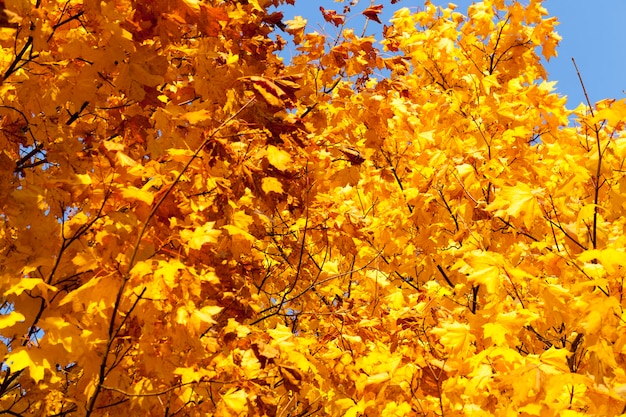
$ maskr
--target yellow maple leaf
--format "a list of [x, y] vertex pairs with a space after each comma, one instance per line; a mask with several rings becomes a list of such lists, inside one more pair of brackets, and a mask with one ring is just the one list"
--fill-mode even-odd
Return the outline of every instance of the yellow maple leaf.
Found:
[[125, 167], [133, 167], [137, 165], [137, 162], [123, 152], [116, 152], [116, 153], [115, 157], [120, 166]]
[[586, 230], [588, 225], [593, 221], [593, 217], [596, 210], [598, 206], [594, 204], [585, 204], [580, 210], [577, 217], [577, 228]]
[[136, 277], [144, 277], [152, 273], [153, 271], [152, 262], [148, 261], [138, 261], [140, 262], [136, 262], [130, 272], [131, 276]]
[[244, 230], [240, 228], [233, 225], [225, 225], [221, 227], [223, 228], [222, 229], [226, 230], [230, 236], [241, 236], [247, 240], [250, 241], [254, 241], [255, 237]]
[[45, 298], [47, 299], [49, 293], [57, 292], [57, 288], [48, 284], [43, 280], [39, 278], [20, 278], [11, 280], [11, 284], [9, 288], [4, 293], [5, 296], [13, 294], [18, 295], [25, 291], [31, 291], [36, 288], [41, 291]]
[[293, 338], [293, 334], [290, 328], [281, 324], [278, 324], [275, 329], [270, 329], [267, 331], [273, 340], [272, 346], [284, 345], [286, 343], [290, 343], [291, 339]]
[[390, 380], [390, 376], [388, 372], [383, 372], [373, 375], [367, 377], [365, 381], [364, 386], [366, 388], [373, 385], [377, 386], [380, 384]]
[[501, 284], [501, 266], [505, 263], [503, 258], [500, 254], [481, 250], [474, 250], [466, 253], [461, 261], [454, 265], [461, 272], [467, 274], [468, 281], [477, 284], [484, 285], [488, 293], [495, 293]]
[[196, 12], [199, 12], [200, 10], [200, 4], [201, 4], [200, 0], [183, 0], [185, 4], [189, 6], [190, 8]]
[[620, 267], [626, 267], [626, 252], [612, 248], [608, 248], [600, 250], [588, 250], [582, 253], [578, 258], [581, 262], [590, 262], [597, 259], [609, 274], [613, 274], [617, 272]]
[[232, 333], [236, 333], [237, 337], [242, 338], [249, 334], [252, 331], [246, 326], [241, 324], [233, 318], [229, 318], [226, 327], [224, 327], [223, 331], [225, 334]]
[[218, 241], [218, 237], [221, 235], [221, 231], [213, 228], [215, 222], [208, 222], [203, 225], [198, 227], [193, 230], [182, 230], [180, 233], [181, 238], [187, 243], [187, 247], [191, 249], [200, 250], [204, 244], [215, 243]]
[[2, 315], [0, 318], [0, 329], [4, 329], [5, 328], [10, 327], [19, 322], [21, 322], [25, 320], [25, 316], [20, 313], [15, 311], [11, 311], [10, 313], [6, 315]]
[[217, 306], [206, 306], [201, 309], [194, 312], [194, 315], [198, 317], [202, 321], [211, 324], [213, 324], [217, 322], [212, 318], [223, 310], [223, 307]]
[[158, 266], [154, 271], [154, 278], [157, 282], [162, 281], [170, 288], [176, 287], [176, 279], [179, 270], [185, 270], [185, 265], [177, 259], [171, 259], [167, 261], [159, 261]]
[[449, 351], [461, 356], [471, 353], [473, 349], [471, 345], [475, 338], [470, 332], [470, 327], [466, 324], [452, 321], [443, 324], [439, 327], [432, 329], [432, 333], [440, 337], [440, 343]]
[[260, 362], [252, 350], [245, 350], [241, 358], [241, 367], [246, 377], [251, 380], [257, 377], [261, 369], [261, 364]]
[[197, 382], [201, 377], [200, 373], [196, 367], [187, 368], [179, 367], [173, 371], [173, 375], [180, 375], [180, 380], [182, 384], [187, 384], [191, 382]]
[[595, 116], [592, 120], [592, 123], [600, 123], [605, 120], [607, 121], [609, 125], [614, 127], [619, 126], [620, 122], [624, 122], [626, 119], [626, 100], [610, 101], [596, 112]]
[[17, 372], [23, 369], [28, 369], [31, 378], [37, 383], [44, 379], [45, 371], [47, 369], [51, 369], [50, 363], [45, 357], [41, 358], [36, 357], [40, 356], [40, 352], [36, 350], [29, 350], [24, 349], [11, 352], [7, 355], [5, 363], [11, 368], [11, 373]]
[[254, 90], [268, 105], [275, 107], [284, 107], [284, 102], [283, 100], [287, 98], [286, 92], [282, 89], [273, 81], [263, 77], [255, 76], [243, 78], [248, 81]]
[[273, 192], [278, 194], [282, 194], [284, 192], [283, 189], [282, 184], [279, 180], [274, 177], [266, 177], [262, 179], [262, 188], [265, 193], [268, 194], [271, 192]]
[[301, 16], [295, 16], [293, 20], [289, 20], [285, 22], [287, 26], [286, 31], [292, 35], [296, 44], [300, 44], [303, 38], [306, 25], [308, 21]]
[[537, 200], [537, 195], [543, 190], [539, 189], [532, 189], [526, 184], [521, 182], [513, 186], [502, 186], [498, 192], [494, 201], [486, 207], [487, 211], [495, 211], [494, 215], [507, 218], [509, 216], [516, 218], [521, 217], [526, 228], [530, 230], [535, 219], [542, 216]]
[[498, 346], [502, 346], [506, 345], [506, 334], [508, 333], [508, 329], [499, 323], [486, 323], [483, 327], [484, 337], [491, 339], [494, 344]]
[[227, 407], [234, 412], [238, 414], [242, 413], [247, 410], [247, 402], [248, 394], [244, 391], [233, 387], [229, 389], [226, 393], [222, 395], [222, 399]]
[[399, 402], [399, 403], [395, 401], [391, 401], [386, 403], [385, 407], [382, 411], [381, 415], [385, 416], [394, 417], [402, 417], [412, 415], [412, 411], [411, 406], [409, 403], [403, 401]]
[[552, 373], [556, 371], [569, 372], [570, 370], [567, 361], [567, 359], [570, 354], [569, 350], [565, 349], [558, 349], [552, 346], [540, 355], [539, 360], [544, 364], [548, 365], [554, 369], [549, 371]]
[[214, 114], [206, 110], [200, 110], [196, 111], [187, 112], [180, 117], [192, 124], [197, 124], [206, 120], [211, 120]]
[[154, 195], [150, 192], [137, 188], [133, 186], [123, 187], [122, 194], [122, 198], [129, 200], [135, 200], [143, 202], [151, 206], [154, 199]]
[[[232, 217], [232, 223], [237, 227], [243, 230], [248, 230], [250, 225], [254, 223], [253, 217], [247, 214], [241, 210], [237, 210]], [[236, 206], [232, 207], [236, 209]]]
[[289, 168], [292, 161], [291, 155], [286, 151], [280, 149], [272, 145], [268, 145], [267, 150], [267, 158], [271, 165], [281, 171], [285, 171]]

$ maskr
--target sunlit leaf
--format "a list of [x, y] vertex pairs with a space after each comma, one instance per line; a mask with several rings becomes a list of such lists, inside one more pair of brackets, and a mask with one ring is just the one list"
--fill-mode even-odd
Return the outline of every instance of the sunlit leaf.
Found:
[[215, 222], [208, 222], [191, 230], [182, 230], [180, 233], [182, 239], [186, 241], [189, 248], [197, 250], [201, 249], [203, 245], [210, 243], [216, 243], [221, 233], [220, 231], [213, 228]]
[[230, 410], [238, 414], [244, 412], [247, 408], [247, 400], [248, 396], [245, 391], [232, 388], [222, 395], [222, 399]]
[[267, 148], [267, 157], [269, 162], [276, 168], [282, 171], [289, 169], [292, 159], [290, 154], [284, 150], [278, 148], [270, 144]]
[[282, 184], [279, 180], [274, 177], [266, 177], [262, 179], [262, 186], [263, 190], [266, 194], [272, 192], [279, 194], [283, 194], [283, 189]]
[[13, 311], [8, 314], [0, 317], [0, 328], [4, 328], [9, 327], [15, 324], [24, 320], [25, 320], [25, 316], [19, 312]]
[[208, 306], [194, 312], [195, 315], [200, 318], [203, 322], [210, 323], [216, 323], [213, 317], [222, 311], [223, 308], [218, 306]]

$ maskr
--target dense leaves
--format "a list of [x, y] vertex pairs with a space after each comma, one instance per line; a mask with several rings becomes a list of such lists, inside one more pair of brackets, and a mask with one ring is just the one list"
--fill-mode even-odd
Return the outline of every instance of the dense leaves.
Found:
[[[541, 1], [484, 0], [463, 12], [426, 3], [420, 10], [400, 8], [387, 27], [379, 24], [384, 4], [321, 11], [328, 22], [341, 30], [337, 37], [308, 30], [303, 17], [284, 22], [276, 9], [284, 0], [211, 1], [181, 0], [137, 1], [7, 0], [0, 24], [0, 208], [1, 337], [0, 412], [17, 416], [212, 415], [542, 415], [618, 415], [626, 409], [626, 316], [624, 312], [626, 160], [625, 101], [607, 100], [568, 111], [540, 63], [555, 56], [559, 37]], [[353, 13], [380, 29], [382, 43], [345, 26]], [[294, 41], [297, 53], [286, 63], [280, 51]]]

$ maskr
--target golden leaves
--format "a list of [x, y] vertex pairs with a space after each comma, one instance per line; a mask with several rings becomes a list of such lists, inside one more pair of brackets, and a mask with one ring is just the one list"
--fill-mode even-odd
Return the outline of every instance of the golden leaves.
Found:
[[[526, 6], [499, 1], [472, 4], [467, 18], [450, 7], [399, 10], [383, 36], [392, 57], [383, 60], [375, 39], [347, 26], [354, 13], [380, 23], [383, 6], [371, 4], [321, 12], [332, 25], [347, 25], [337, 39], [318, 33], [306, 34], [305, 18], [285, 22], [299, 49], [288, 63], [276, 53], [286, 42], [268, 33], [281, 23], [281, 13], [267, 10], [272, 1], [218, 2], [178, 1], [137, 3], [128, 11], [106, 2], [67, 6], [42, 2], [33, 21], [41, 52], [16, 56], [27, 35], [5, 40], [3, 67], [15, 62], [11, 83], [4, 82], [0, 138], [2, 169], [0, 208], [0, 258], [5, 302], [0, 319], [3, 359], [12, 371], [0, 370], [0, 408], [10, 411], [14, 400], [55, 415], [74, 405], [90, 417], [130, 409], [145, 415], [166, 406], [189, 415], [391, 415], [472, 413], [476, 414], [585, 412], [611, 416], [622, 411], [624, 331], [622, 307], [626, 189], [622, 164], [626, 146], [620, 134], [626, 108], [622, 102], [600, 101], [592, 117], [581, 107], [579, 127], [568, 127], [570, 114], [542, 68], [536, 50], [552, 57], [558, 38], [538, 1]], [[57, 26], [49, 42], [41, 34]], [[394, 72], [389, 78], [378, 72], [386, 67]], [[24, 389], [5, 392], [14, 383]], [[71, 90], [80, 86], [80, 101]]]
[[505, 345], [506, 339], [507, 329], [501, 324], [497, 322], [493, 323], [486, 323], [483, 327], [484, 333], [484, 337], [491, 340], [496, 346], [500, 346]]
[[197, 111], [192, 111], [184, 113], [181, 117], [183, 119], [194, 125], [204, 121], [212, 119], [213, 113], [209, 111], [205, 110], [199, 110]]
[[130, 100], [143, 101], [149, 90], [163, 83], [165, 73], [168, 67], [167, 59], [163, 56], [154, 52], [153, 48], [145, 47], [141, 47], [129, 57], [128, 64], [122, 64], [120, 72], [116, 79], [116, 83], [125, 93]]
[[547, 350], [540, 355], [539, 359], [541, 363], [546, 365], [550, 368], [546, 369], [546, 371], [551, 373], [556, 371], [559, 372], [570, 372], [569, 368], [567, 364], [567, 358], [571, 353], [566, 349], [558, 349], [553, 346]]
[[[91, 279], [78, 288], [70, 292], [59, 301], [58, 305], [61, 306], [71, 303], [72, 310], [76, 312], [86, 312], [95, 316], [101, 316], [106, 317], [113, 305], [113, 301], [115, 298], [115, 292], [110, 290], [119, 282], [112, 276], [105, 276]], [[96, 297], [99, 292], [101, 295]]]
[[227, 11], [220, 7], [210, 7], [200, 3], [200, 9], [201, 11], [199, 28], [208, 36], [213, 37], [218, 36], [223, 27], [231, 20], [231, 16]]
[[470, 331], [469, 325], [453, 321], [450, 321], [437, 328], [433, 329], [432, 333], [438, 337], [446, 352], [448, 352], [453, 355], [457, 355], [461, 358], [472, 354], [473, 349], [472, 346], [475, 338]]
[[477, 284], [484, 285], [487, 292], [492, 293], [496, 292], [502, 280], [500, 269], [504, 266], [504, 260], [500, 254], [477, 250], [464, 254], [463, 259], [454, 267], [459, 267], [460, 272], [466, 273], [468, 281]]
[[622, 268], [626, 267], [626, 251], [608, 247], [610, 248], [599, 250], [588, 250], [582, 253], [578, 256], [578, 260], [582, 262], [590, 262], [594, 264], [598, 262], [600, 263], [607, 273], [612, 275], [620, 272]]
[[276, 328], [267, 330], [267, 332], [271, 337], [273, 341], [273, 346], [280, 346], [289, 341], [293, 338], [293, 334], [290, 329], [283, 325], [278, 325]]

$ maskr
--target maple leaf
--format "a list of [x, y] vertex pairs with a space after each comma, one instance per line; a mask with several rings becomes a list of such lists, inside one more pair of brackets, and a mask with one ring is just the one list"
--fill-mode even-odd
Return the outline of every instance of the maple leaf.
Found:
[[284, 192], [282, 184], [279, 180], [274, 177], [266, 177], [262, 179], [262, 188], [263, 190], [266, 194], [272, 192], [279, 194], [281, 194]]
[[44, 379], [46, 370], [51, 370], [52, 367], [47, 358], [41, 356], [41, 354], [35, 350], [30, 351], [22, 349], [21, 350], [12, 352], [7, 355], [7, 362], [13, 372], [18, 372], [24, 369], [27, 369], [32, 379], [37, 383], [38, 383]]
[[284, 150], [280, 149], [273, 145], [269, 145], [267, 148], [267, 158], [270, 164], [282, 171], [289, 169], [292, 159], [290, 154]]
[[289, 20], [285, 22], [286, 26], [286, 31], [291, 34], [294, 38], [294, 43], [299, 44], [303, 41], [304, 31], [308, 22], [308, 21], [301, 16], [295, 16], [293, 20]]
[[0, 319], [0, 328], [5, 328], [13, 326], [14, 324], [25, 320], [25, 316], [20, 313], [13, 311], [7, 315], [3, 315]]
[[224, 309], [218, 306], [208, 306], [194, 312], [194, 314], [204, 322], [212, 324], [217, 322], [212, 318]]
[[345, 23], [345, 15], [338, 14], [335, 10], [326, 10], [321, 5], [319, 9], [322, 13], [323, 17], [327, 22], [331, 23], [336, 26], [339, 26]]
[[362, 14], [366, 16], [369, 19], [382, 24], [382, 23], [378, 16], [381, 12], [382, 14], [383, 5], [372, 5], [363, 11]]
[[248, 396], [245, 391], [232, 388], [222, 395], [222, 399], [228, 408], [234, 412], [238, 415], [247, 410], [247, 400]]
[[220, 7], [210, 7], [204, 4], [199, 4], [201, 14], [200, 12], [199, 28], [208, 36], [218, 36], [224, 24], [230, 20], [228, 11]]
[[531, 229], [533, 223], [537, 216], [541, 214], [537, 202], [537, 198], [543, 190], [539, 189], [531, 189], [527, 184], [519, 184], [515, 186], [503, 186], [495, 201], [488, 206], [486, 210], [495, 211], [495, 216], [504, 216], [521, 217], [527, 229]]
[[290, 98], [288, 93], [280, 87], [274, 82], [266, 78], [257, 76], [244, 77], [244, 80], [248, 81], [257, 94], [271, 106], [279, 108], [280, 107], [284, 107], [285, 103], [284, 100]]
[[182, 230], [180, 233], [181, 237], [187, 244], [190, 249], [200, 250], [203, 245], [210, 243], [216, 243], [218, 238], [222, 233], [218, 230], [214, 229], [215, 222], [208, 222], [191, 230]]

